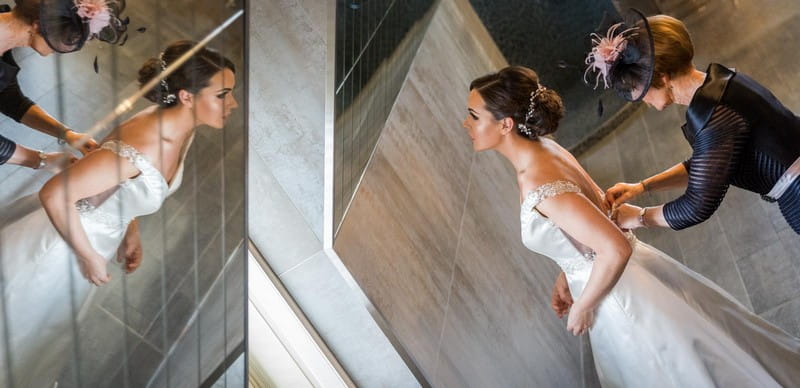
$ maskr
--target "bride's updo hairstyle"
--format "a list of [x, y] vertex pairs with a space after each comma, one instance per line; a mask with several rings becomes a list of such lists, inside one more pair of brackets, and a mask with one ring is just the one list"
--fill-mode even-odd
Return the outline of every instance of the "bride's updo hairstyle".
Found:
[[[207, 48], [202, 48], [165, 79], [147, 93], [145, 98], [164, 107], [169, 107], [178, 104], [177, 94], [181, 89], [195, 94], [210, 84], [210, 79], [216, 74], [226, 68], [235, 72], [235, 67], [232, 61], [218, 52]], [[138, 75], [138, 81], [141, 87], [157, 76], [172, 63], [193, 47], [197, 43], [187, 40], [182, 40], [171, 43], [158, 57], [148, 59], [140, 69]]]
[[553, 133], [557, 130], [559, 122], [563, 117], [565, 113], [561, 98], [556, 92], [541, 85], [537, 73], [530, 69], [520, 66], [510, 66], [499, 71], [474, 79], [470, 85], [470, 90], [476, 90], [481, 96], [485, 102], [487, 110], [498, 120], [508, 117], [514, 119], [515, 129], [521, 136], [533, 139]]

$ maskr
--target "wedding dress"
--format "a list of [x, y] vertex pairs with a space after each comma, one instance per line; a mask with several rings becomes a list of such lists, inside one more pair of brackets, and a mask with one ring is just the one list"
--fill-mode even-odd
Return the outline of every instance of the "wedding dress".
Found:
[[[603, 387], [790, 387], [800, 385], [800, 341], [752, 313], [717, 285], [654, 248], [638, 240], [628, 231], [627, 236], [633, 248], [633, 252], [621, 277], [596, 310], [594, 323], [588, 332], [597, 372]], [[557, 181], [539, 187], [526, 195], [521, 207], [522, 241], [526, 247], [555, 261], [565, 273], [574, 301], [580, 297], [592, 270], [595, 254], [570, 237], [535, 208], [540, 202], [550, 197], [570, 192], [580, 192], [578, 186], [570, 182]]]
[[[94, 288], [81, 274], [76, 255], [52, 225], [42, 206], [34, 211], [0, 230], [0, 284], [3, 288], [0, 324], [4, 331], [0, 346], [0, 386], [8, 388], [13, 377], [13, 387], [52, 387], [67, 362], [75, 358], [73, 337], [78, 331], [74, 323], [80, 321], [87, 307]], [[140, 152], [120, 140], [110, 140], [100, 146], [125, 158], [140, 171], [139, 175], [125, 181], [103, 195], [76, 202], [82, 225], [93, 248], [108, 261], [114, 258], [130, 221], [135, 217], [154, 213], [159, 210], [164, 200], [181, 185], [183, 170], [182, 158], [172, 183], [168, 184], [158, 169]]]

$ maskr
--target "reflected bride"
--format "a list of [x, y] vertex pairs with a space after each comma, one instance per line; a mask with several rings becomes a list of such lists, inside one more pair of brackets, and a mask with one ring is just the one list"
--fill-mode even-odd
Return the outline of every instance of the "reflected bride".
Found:
[[[231, 92], [235, 83], [233, 62], [211, 49], [201, 49], [146, 96], [157, 105], [145, 109], [120, 125], [104, 140], [99, 148], [48, 181], [39, 194], [42, 207], [0, 230], [0, 262], [2, 266], [4, 322], [9, 342], [2, 344], [9, 349], [11, 360], [0, 360], [0, 379], [11, 376], [14, 386], [51, 386], [61, 371], [71, 337], [72, 320], [79, 320], [92, 292], [92, 284], [100, 286], [111, 280], [107, 270], [107, 262], [117, 254], [119, 260], [126, 262], [125, 270], [132, 273], [143, 258], [136, 217], [156, 213], [166, 198], [180, 186], [183, 172], [183, 162], [197, 127], [204, 125], [221, 130], [227, 116], [238, 106]], [[190, 41], [180, 41], [170, 44], [159, 57], [148, 60], [139, 71], [139, 82], [143, 86], [195, 45]], [[9, 381], [0, 380], [0, 386], [12, 385]]]
[[800, 342], [749, 311], [718, 286], [647, 244], [638, 241], [632, 233], [621, 231], [607, 216], [610, 209], [603, 192], [569, 152], [545, 136], [555, 132], [564, 113], [560, 96], [540, 84], [536, 72], [524, 67], [509, 67], [472, 81], [468, 101], [468, 115], [463, 123], [477, 151], [496, 150], [510, 161], [516, 170], [521, 202], [520, 213], [522, 240], [526, 247], [555, 261], [563, 271], [556, 281], [553, 308], [559, 316], [568, 313], [567, 330], [576, 335], [588, 332], [600, 381], [603, 386], [633, 386], [716, 387], [739, 386], [768, 387], [789, 386], [800, 380]]

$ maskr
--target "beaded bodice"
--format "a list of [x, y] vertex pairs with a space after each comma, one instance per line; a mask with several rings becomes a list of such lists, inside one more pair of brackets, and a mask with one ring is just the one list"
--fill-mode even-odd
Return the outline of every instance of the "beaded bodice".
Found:
[[120, 140], [111, 140], [102, 144], [100, 149], [110, 151], [125, 159], [139, 170], [140, 174], [124, 181], [110, 191], [94, 197], [83, 199], [77, 202], [76, 206], [83, 220], [99, 223], [115, 229], [120, 228], [124, 229], [131, 220], [135, 217], [154, 213], [159, 210], [166, 197], [176, 190], [181, 184], [183, 169], [183, 163], [181, 162], [171, 185], [168, 185], [160, 171], [148, 160], [146, 156], [131, 146]]
[[522, 203], [520, 213], [522, 242], [528, 249], [548, 257], [556, 262], [568, 275], [591, 267], [596, 254], [590, 250], [580, 247], [566, 234], [549, 219], [536, 210], [536, 206], [545, 199], [565, 193], [581, 193], [580, 188], [573, 183], [565, 181], [554, 181], [540, 186], [526, 195]]

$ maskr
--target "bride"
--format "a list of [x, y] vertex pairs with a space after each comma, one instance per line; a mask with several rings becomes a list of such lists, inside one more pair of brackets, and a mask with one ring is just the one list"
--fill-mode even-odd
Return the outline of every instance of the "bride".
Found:
[[[182, 180], [183, 162], [196, 127], [203, 125], [222, 129], [226, 118], [237, 105], [231, 91], [235, 84], [234, 67], [231, 61], [215, 51], [203, 48], [146, 96], [157, 104], [140, 112], [122, 124], [106, 138], [99, 148], [48, 181], [39, 192], [42, 207], [0, 230], [0, 282], [3, 288], [2, 323], [6, 332], [2, 345], [6, 350], [0, 357], [0, 386], [31, 387], [51, 386], [63, 368], [74, 329], [74, 321], [79, 321], [91, 293], [92, 285], [100, 286], [110, 281], [106, 262], [116, 255], [127, 263], [126, 272], [134, 271], [141, 259], [141, 248], [136, 217], [157, 212], [166, 198], [178, 188]], [[148, 60], [139, 71], [139, 81], [142, 86], [155, 77], [171, 63], [195, 45], [190, 40], [171, 43], [159, 57]]]
[[563, 271], [556, 283], [566, 283], [575, 300], [571, 306], [557, 306], [561, 313], [568, 311], [567, 329], [576, 336], [588, 332], [600, 381], [603, 386], [692, 387], [767, 387], [790, 386], [800, 381], [800, 340], [794, 338], [750, 312], [718, 286], [647, 244], [638, 241], [632, 233], [621, 231], [607, 215], [609, 210], [605, 195], [570, 153], [545, 136], [555, 132], [564, 113], [561, 100], [557, 93], [542, 86], [535, 71], [515, 65], [472, 81], [468, 101], [468, 114], [463, 124], [472, 140], [474, 151], [496, 150], [510, 161], [516, 170], [520, 196], [522, 241], [526, 247], [555, 261]]

